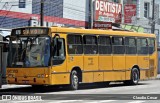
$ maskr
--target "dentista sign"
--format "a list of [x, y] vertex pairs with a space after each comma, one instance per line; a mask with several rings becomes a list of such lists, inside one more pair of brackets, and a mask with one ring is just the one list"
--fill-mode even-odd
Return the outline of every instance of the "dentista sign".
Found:
[[95, 0], [95, 16], [94, 20], [97, 21], [111, 22], [115, 23], [118, 19], [118, 22], [121, 18], [122, 4], [115, 3], [113, 2], [109, 2], [105, 0]]

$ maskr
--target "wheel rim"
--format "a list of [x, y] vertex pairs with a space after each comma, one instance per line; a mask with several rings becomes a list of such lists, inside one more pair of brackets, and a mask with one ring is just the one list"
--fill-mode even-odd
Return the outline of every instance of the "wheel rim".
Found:
[[78, 77], [75, 72], [74, 74], [73, 72], [72, 80], [72, 84], [74, 88], [77, 88], [78, 84]]
[[138, 82], [138, 75], [137, 71], [134, 71], [133, 74], [133, 80], [135, 83]]

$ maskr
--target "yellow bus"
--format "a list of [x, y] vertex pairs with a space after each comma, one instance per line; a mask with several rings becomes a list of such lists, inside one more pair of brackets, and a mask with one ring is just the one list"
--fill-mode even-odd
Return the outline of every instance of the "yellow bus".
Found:
[[156, 38], [155, 34], [149, 34], [133, 32], [123, 31], [106, 30], [84, 29], [77, 28], [55, 27], [25, 27], [13, 29], [9, 38], [9, 45], [7, 73], [6, 72], [7, 80], [7, 84], [15, 84], [39, 86], [42, 85], [60, 85], [69, 84], [72, 90], [78, 89], [80, 83], [96, 83], [101, 82], [105, 84], [114, 81], [122, 81], [127, 84], [137, 85], [140, 79], [144, 79], [152, 77], [156, 77], [157, 73], [157, 51]]

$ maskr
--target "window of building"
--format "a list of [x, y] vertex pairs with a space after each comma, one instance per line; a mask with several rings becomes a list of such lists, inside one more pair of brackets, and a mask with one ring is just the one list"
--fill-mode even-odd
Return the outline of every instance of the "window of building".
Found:
[[149, 7], [150, 3], [149, 2], [145, 2], [144, 5], [144, 17], [149, 18], [149, 13], [150, 5]]
[[118, 3], [119, 3], [119, 0], [113, 0], [113, 2]]
[[83, 36], [84, 44], [84, 54], [97, 54], [98, 53], [97, 44], [97, 37], [95, 36], [89, 35], [85, 35]]
[[25, 8], [26, 4], [26, 0], [19, 0], [19, 8]]
[[83, 52], [82, 38], [82, 36], [80, 35], [69, 35], [67, 36], [68, 40], [68, 53], [71, 54], [82, 54]]
[[109, 36], [99, 36], [98, 40], [99, 42], [98, 41], [99, 54], [111, 54], [112, 53], [111, 40]]

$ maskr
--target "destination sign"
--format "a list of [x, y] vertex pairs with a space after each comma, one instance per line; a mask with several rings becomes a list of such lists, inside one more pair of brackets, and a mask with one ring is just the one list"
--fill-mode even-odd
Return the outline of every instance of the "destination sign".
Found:
[[12, 36], [19, 35], [47, 35], [49, 30], [48, 28], [20, 28], [16, 29], [13, 29], [11, 34]]

